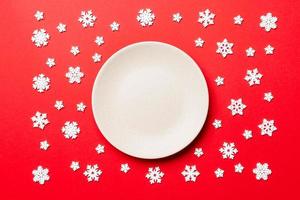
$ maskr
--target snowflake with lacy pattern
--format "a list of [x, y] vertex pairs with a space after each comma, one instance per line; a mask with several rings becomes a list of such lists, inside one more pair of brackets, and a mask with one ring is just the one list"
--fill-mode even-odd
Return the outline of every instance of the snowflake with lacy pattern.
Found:
[[263, 164], [259, 162], [256, 164], [256, 168], [253, 169], [253, 173], [256, 175], [256, 179], [259, 180], [267, 180], [269, 175], [271, 175], [272, 171], [269, 168], [269, 167], [268, 163], [263, 163]]
[[197, 178], [198, 175], [199, 177], [200, 173], [197, 169], [195, 165], [189, 166], [190, 165], [186, 165], [184, 171], [181, 172], [181, 173], [184, 177], [186, 182], [193, 181], [191, 182], [195, 182]]
[[69, 67], [68, 69], [69, 71], [64, 75], [69, 79], [69, 83], [73, 84], [74, 83], [80, 83], [81, 81], [81, 79], [84, 75], [84, 73], [80, 71], [80, 67], [78, 66], [76, 67]]
[[260, 74], [257, 68], [252, 69], [254, 70], [247, 70], [246, 77], [245, 75], [244, 80], [246, 80], [250, 86], [257, 85], [261, 84], [260, 83], [260, 79], [264, 76], [261, 74]]
[[97, 164], [93, 165], [87, 165], [86, 169], [83, 174], [87, 177], [88, 182], [95, 181], [99, 181], [99, 177], [102, 173], [102, 172], [99, 168]]
[[61, 129], [61, 132], [65, 135], [63, 136], [67, 139], [75, 139], [77, 138], [79, 133], [80, 133], [80, 128], [78, 127], [78, 123], [74, 121], [73, 122], [67, 121], [66, 121], [64, 125]]
[[101, 55], [97, 53], [94, 53], [94, 55], [92, 57], [94, 63], [100, 62], [101, 60]]
[[146, 174], [146, 178], [149, 180], [150, 184], [159, 183], [161, 183], [162, 179], [162, 178], [164, 175], [164, 174], [160, 169], [159, 167], [155, 167], [155, 168], [150, 167], [148, 170], [148, 173]]
[[233, 18], [234, 20], [234, 24], [237, 25], [241, 25], [243, 21], [243, 18], [239, 15], [238, 15]]
[[64, 108], [64, 106], [63, 101], [57, 100], [55, 103], [54, 107], [58, 110], [62, 110], [60, 109]]
[[47, 115], [46, 113], [42, 113], [38, 111], [37, 111], [35, 115], [32, 117], [31, 118], [31, 119], [33, 123], [33, 127], [36, 128], [44, 129], [44, 128], [48, 123], [49, 125], [49, 120], [47, 119]]
[[274, 120], [271, 120], [263, 119], [263, 122], [259, 125], [258, 126], [261, 130], [261, 135], [265, 135], [272, 136], [274, 131], [278, 130], [277, 129], [274, 124], [275, 123]]
[[269, 45], [264, 48], [266, 56], [267, 55], [272, 55], [274, 50], [274, 46], [273, 48], [271, 45]]
[[218, 76], [217, 77], [215, 80], [215, 82], [217, 85], [218, 86], [224, 85], [224, 77]]
[[268, 92], [264, 93], [264, 100], [268, 102], [271, 102], [274, 97], [273, 96], [271, 92]]
[[199, 16], [198, 21], [200, 23], [205, 27], [208, 27], [206, 26], [210, 25], [214, 24], [214, 20], [215, 14], [209, 11], [211, 10], [207, 9], [204, 11], [199, 12]]
[[50, 35], [47, 33], [45, 29], [37, 29], [33, 31], [33, 36], [31, 38], [32, 42], [38, 47], [42, 47], [47, 46], [48, 42], [49, 38], [50, 40]]
[[60, 23], [59, 23], [57, 27], [56, 27], [59, 33], [60, 32], [61, 33], [66, 32], [66, 24]]
[[233, 116], [237, 114], [242, 115], [243, 115], [243, 111], [246, 107], [246, 105], [242, 103], [242, 99], [240, 98], [236, 100], [235, 99], [231, 99], [231, 104], [227, 107], [230, 111], [231, 109], [231, 113]]
[[100, 144], [98, 144], [95, 149], [98, 154], [101, 154], [105, 152], [105, 146]]
[[223, 127], [222, 126], [222, 121], [217, 119], [216, 118], [212, 124], [216, 129]]
[[70, 54], [71, 53], [75, 56], [80, 53], [79, 47], [77, 46], [72, 46], [70, 50]]
[[92, 10], [87, 10], [89, 11], [81, 11], [81, 15], [78, 20], [82, 25], [83, 28], [89, 27], [93, 27], [94, 25], [95, 19], [96, 21], [96, 16], [93, 15]]
[[118, 31], [120, 26], [120, 24], [115, 21], [111, 24], [110, 23], [110, 27], [113, 32]]
[[216, 53], [217, 53], [221, 54], [224, 59], [227, 55], [232, 54], [233, 54], [232, 48], [234, 44], [229, 42], [226, 38], [221, 42], [217, 42], [217, 48]]
[[240, 163], [239, 163], [234, 166], [236, 174], [237, 173], [242, 173], [244, 169], [244, 166]]
[[50, 68], [51, 68], [56, 65], [55, 60], [54, 58], [48, 58], [46, 62], [46, 65]]
[[33, 170], [32, 172], [33, 176], [33, 180], [34, 182], [38, 182], [39, 184], [43, 184], [50, 179], [50, 176], [48, 175], [49, 171], [47, 168], [43, 168], [42, 166], [38, 166], [37, 169]]
[[99, 46], [100, 46], [104, 44], [104, 37], [102, 36], [97, 36], [94, 42]]
[[79, 112], [84, 112], [86, 108], [86, 105], [82, 102], [81, 102], [76, 105], [78, 113]]
[[47, 140], [43, 140], [45, 141], [41, 141], [40, 144], [40, 149], [45, 150], [47, 150], [50, 146]]
[[194, 41], [196, 47], [203, 47], [203, 46], [205, 42], [204, 40], [199, 37], [200, 38], [198, 38], [195, 40]]
[[34, 77], [33, 79], [33, 83], [32, 85], [33, 89], [37, 90], [40, 94], [41, 93], [49, 89], [50, 87], [50, 79], [43, 74], [39, 74], [39, 75]]
[[263, 15], [260, 17], [261, 21], [259, 25], [260, 27], [265, 29], [265, 31], [269, 32], [270, 30], [278, 28], [277, 27], [276, 23], [277, 21], [277, 17], [273, 16], [272, 17], [272, 13], [268, 13], [265, 15]]
[[233, 142], [231, 143], [224, 142], [222, 147], [219, 150], [222, 154], [223, 159], [230, 158], [230, 159], [234, 159], [235, 154], [239, 153], [237, 152], [239, 151], [235, 148], [235, 144]]
[[35, 17], [37, 21], [43, 20], [44, 18], [44, 13], [41, 11], [36, 11], [35, 15], [33, 16]]
[[150, 26], [154, 23], [155, 17], [155, 16], [151, 9], [147, 8], [148, 9], [143, 9], [139, 10], [138, 15], [136, 18], [137, 20], [141, 25], [141, 26], [145, 27], [146, 26]]

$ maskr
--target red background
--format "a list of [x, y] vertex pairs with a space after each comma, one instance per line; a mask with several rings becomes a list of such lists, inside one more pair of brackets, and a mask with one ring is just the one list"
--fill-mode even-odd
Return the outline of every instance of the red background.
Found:
[[[198, 1], [140, 1], [40, 1], [1, 1], [0, 40], [1, 113], [0, 124], [0, 199], [81, 199], [85, 198], [102, 199], [181, 199], [186, 198], [277, 199], [281, 198], [296, 199], [296, 184], [299, 180], [299, 132], [296, 128], [299, 124], [299, 16], [300, 5], [294, 1], [269, 0], [243, 1], [216, 0]], [[91, 110], [91, 92], [94, 79], [102, 64], [117, 50], [129, 44], [145, 40], [157, 40], [177, 46], [189, 54], [201, 67], [208, 83], [210, 94], [210, 107], [207, 122], [201, 133], [191, 145], [180, 153], [162, 160], [142, 160], [129, 157], [118, 151], [107, 142], [96, 127]], [[77, 120], [82, 131], [76, 140], [66, 140], [60, 131], [64, 121]], [[52, 80], [50, 90], [40, 94], [32, 89], [32, 77], [42, 72]], [[142, 8], [151, 8], [156, 16], [153, 27], [142, 28], [136, 20], [137, 11]], [[38, 48], [31, 42], [32, 31], [38, 28], [45, 28], [51, 35], [48, 47]], [[278, 28], [268, 33], [259, 27], [259, 16], [271, 11], [278, 19]], [[268, 162], [273, 172], [268, 181], [257, 181], [252, 171], [257, 162]], [[99, 182], [88, 183], [82, 174], [87, 164], [97, 164], [104, 171]], [[80, 85], [71, 85], [64, 76], [68, 66], [80, 66], [85, 75]], [[150, 166], [159, 166], [166, 173], [161, 184], [150, 185], [144, 176]], [[235, 143], [239, 151], [234, 160], [223, 160], [218, 150], [224, 141]], [[32, 172], [39, 164], [50, 169], [50, 180], [43, 185], [32, 182]], [[80, 11], [92, 9], [97, 18], [94, 28], [83, 29], [78, 21]], [[257, 126], [263, 118], [274, 119], [278, 129], [272, 137], [262, 136]], [[196, 164], [200, 174], [196, 183], [185, 183], [181, 172], [186, 164]], [[231, 98], [242, 98], [247, 107], [243, 116], [232, 116], [227, 107]], [[224, 59], [216, 52], [216, 42], [225, 38], [234, 43], [233, 54]], [[247, 70], [257, 67], [264, 76], [260, 85], [251, 87], [243, 79]], [[215, 24], [206, 28], [197, 22], [198, 12], [207, 8], [216, 13]], [[36, 111], [47, 112], [50, 123], [42, 130], [32, 128], [31, 118]], [[270, 104], [263, 100], [263, 93], [271, 90], [275, 98]], [[241, 136], [244, 129], [253, 129], [253, 138], [247, 141]], [[124, 174], [119, 171], [120, 163], [128, 162], [131, 168], [128, 174]], [[215, 179], [214, 170], [218, 167], [225, 169], [224, 179]], [[72, 160], [79, 160], [82, 167], [74, 173], [69, 167]], [[171, 15], [176, 12], [181, 12], [183, 19], [180, 24], [172, 22]], [[235, 173], [233, 165], [240, 162], [246, 167], [242, 175]], [[214, 80], [218, 75], [225, 76], [225, 86], [216, 87]], [[48, 57], [54, 57], [57, 65], [50, 70], [44, 63]], [[46, 139], [51, 144], [50, 148], [46, 151], [39, 150], [39, 142]], [[64, 100], [65, 108], [59, 112], [53, 107], [55, 100]], [[98, 34], [104, 36], [105, 44], [99, 48], [93, 41]], [[67, 23], [67, 32], [61, 34], [55, 29], [59, 22]], [[254, 58], [246, 57], [244, 50], [250, 46], [257, 50]], [[202, 147], [205, 155], [199, 159], [193, 155], [194, 147]], [[233, 25], [233, 17], [239, 14], [245, 19], [241, 26]], [[116, 20], [121, 24], [119, 31], [113, 33], [108, 25]], [[274, 55], [266, 56], [263, 48], [269, 44], [275, 47]], [[75, 57], [69, 53], [71, 45], [79, 45], [81, 52]], [[82, 101], [88, 106], [84, 113], [76, 112], [76, 104]], [[223, 128], [216, 130], [211, 124], [215, 118], [223, 120]], [[194, 48], [194, 40], [199, 37], [205, 40], [204, 48]], [[39, 22], [33, 16], [36, 10], [45, 12], [45, 19]], [[96, 52], [100, 53], [103, 59], [100, 64], [93, 63], [91, 57]], [[106, 152], [100, 155], [96, 154], [95, 148], [98, 143], [105, 145]]]

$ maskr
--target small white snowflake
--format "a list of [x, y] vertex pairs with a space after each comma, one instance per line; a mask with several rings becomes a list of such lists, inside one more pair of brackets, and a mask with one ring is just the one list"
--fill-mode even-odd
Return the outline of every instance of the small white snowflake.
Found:
[[125, 164], [121, 164], [120, 171], [126, 173], [130, 170], [130, 168], [128, 164], [129, 163], [123, 163]]
[[172, 15], [172, 17], [173, 21], [179, 23], [182, 19], [182, 17], [180, 13], [176, 13]]
[[60, 109], [64, 108], [64, 106], [63, 101], [61, 101], [57, 100], [55, 103], [54, 107], [58, 110], [62, 110]]
[[206, 26], [210, 25], [214, 24], [214, 20], [215, 14], [209, 11], [211, 10], [207, 9], [205, 11], [199, 12], [199, 16], [198, 21], [200, 23], [205, 27], [208, 27]]
[[45, 141], [41, 141], [40, 144], [40, 149], [45, 150], [47, 150], [49, 147], [50, 146], [47, 140], [43, 140]]
[[95, 149], [98, 154], [104, 153], [105, 151], [105, 146], [100, 144], [98, 144]]
[[256, 168], [253, 169], [253, 173], [256, 175], [256, 179], [259, 180], [267, 180], [269, 175], [271, 175], [272, 171], [269, 168], [269, 167], [268, 163], [264, 163], [262, 164], [258, 162], [256, 165]]
[[93, 57], [92, 55], [93, 62], [95, 62], [96, 63], [101, 61], [101, 55], [97, 53], [94, 53]]
[[217, 77], [215, 80], [215, 82], [217, 85], [218, 86], [224, 85], [224, 77], [218, 76]]
[[237, 173], [242, 173], [244, 169], [243, 165], [240, 163], [239, 163], [234, 166], [236, 174]]
[[224, 175], [224, 170], [220, 169], [222, 168], [218, 168], [214, 171], [216, 178], [222, 178]]
[[50, 35], [47, 33], [45, 29], [37, 29], [33, 31], [33, 36], [31, 38], [32, 42], [38, 47], [43, 47], [47, 45], [48, 43], [49, 38], [50, 40]]
[[86, 105], [82, 102], [81, 102], [76, 105], [77, 107], [77, 111], [80, 112], [84, 112], [86, 108]]
[[271, 29], [276, 29], [277, 27], [276, 23], [277, 21], [277, 17], [273, 16], [272, 17], [272, 13], [268, 13], [265, 15], [263, 15], [260, 17], [261, 21], [259, 25], [260, 27], [265, 29], [268, 33]]
[[79, 169], [80, 167], [79, 162], [75, 161], [72, 161], [70, 167], [73, 171], [75, 171]]
[[203, 149], [201, 148], [195, 148], [194, 153], [195, 156], [199, 158], [200, 157], [203, 155], [204, 155]]
[[59, 32], [61, 33], [66, 32], [66, 24], [60, 23], [59, 23], [57, 27], [56, 27]]
[[87, 177], [88, 182], [95, 181], [99, 181], [99, 177], [102, 173], [102, 172], [99, 168], [97, 164], [93, 165], [87, 165], [87, 167], [83, 174]]
[[186, 165], [184, 171], [181, 172], [181, 173], [184, 177], [186, 182], [193, 181], [191, 182], [195, 182], [197, 178], [197, 176], [201, 175], [199, 174], [201, 173], [197, 170], [195, 165], [189, 166], [190, 165]]
[[150, 184], [159, 183], [161, 183], [162, 179], [162, 178], [164, 175], [164, 174], [160, 169], [159, 167], [155, 167], [155, 168], [150, 167], [148, 170], [148, 173], [146, 174], [146, 178], [149, 179]]
[[96, 16], [93, 15], [92, 10], [87, 10], [89, 11], [81, 11], [81, 15], [78, 20], [82, 25], [82, 27], [86, 28], [87, 27], [93, 27], [94, 25], [95, 19], [96, 21]]
[[217, 48], [216, 53], [217, 53], [221, 54], [224, 59], [227, 55], [232, 54], [233, 54], [232, 48], [234, 44], [229, 42], [228, 41], [226, 38], [221, 42], [217, 42]]
[[118, 31], [120, 26], [120, 24], [115, 21], [111, 24], [110, 23], [110, 27], [113, 32]]
[[50, 79], [43, 74], [39, 74], [39, 75], [34, 77], [33, 80], [33, 85], [32, 83], [33, 89], [34, 89], [38, 91], [40, 93], [41, 93], [49, 89], [50, 87]]
[[55, 60], [54, 58], [48, 58], [46, 62], [46, 65], [51, 68], [56, 65]]
[[49, 122], [48, 118], [47, 120], [47, 115], [46, 113], [42, 113], [38, 111], [37, 111], [35, 115], [32, 117], [31, 118], [31, 119], [33, 123], [33, 127], [36, 128], [44, 129], [44, 128]]
[[71, 53], [75, 56], [80, 53], [79, 47], [77, 46], [72, 46], [70, 50]]
[[44, 18], [44, 13], [41, 11], [36, 11], [35, 15], [33, 16], [35, 17], [37, 21], [43, 20]]
[[238, 15], [233, 18], [234, 20], [234, 24], [237, 25], [241, 25], [243, 21], [243, 18], [239, 15]]
[[261, 130], [261, 135], [265, 135], [272, 136], [273, 132], [277, 130], [277, 129], [274, 124], [275, 123], [274, 120], [271, 120], [263, 119], [263, 122], [259, 125], [258, 126]]
[[216, 118], [212, 124], [216, 129], [223, 127], [222, 126], [222, 121], [217, 119]]
[[76, 67], [70, 67], [68, 68], [68, 72], [64, 75], [69, 79], [69, 83], [80, 83], [81, 81], [81, 79], [84, 75], [84, 73], [80, 71], [80, 67], [78, 66]]
[[61, 129], [62, 133], [63, 133], [65, 138], [68, 139], [73, 139], [77, 138], [79, 133], [80, 133], [80, 128], [78, 127], [78, 123], [74, 121], [73, 122], [67, 121], [66, 121], [64, 125]]
[[274, 46], [273, 48], [271, 45], [269, 45], [264, 48], [266, 56], [267, 55], [272, 55], [274, 50]]
[[34, 182], [38, 182], [39, 184], [43, 184], [50, 179], [50, 176], [48, 175], [49, 171], [47, 168], [43, 168], [42, 166], [38, 166], [37, 169], [33, 170], [32, 172], [33, 176], [33, 180]]
[[251, 137], [252, 139], [252, 131], [250, 130], [244, 130], [243, 135], [246, 140], [250, 139]]
[[242, 115], [243, 115], [243, 111], [246, 107], [245, 103], [244, 105], [241, 98], [240, 98], [236, 100], [235, 99], [231, 99], [231, 104], [227, 107], [230, 111], [231, 109], [231, 112], [233, 116], [237, 114]]
[[274, 97], [273, 96], [271, 92], [268, 92], [264, 93], [264, 100], [268, 102], [271, 102]]
[[100, 46], [104, 44], [104, 37], [102, 36], [97, 36], [94, 42], [99, 46]]
[[249, 84], [250, 86], [254, 85], [258, 85], [260, 84], [260, 80], [263, 76], [264, 75], [260, 74], [257, 68], [252, 69], [254, 70], [247, 70], [246, 77], [245, 75], [244, 80], [246, 80]]
[[219, 150], [222, 154], [223, 159], [230, 158], [230, 159], [234, 159], [235, 154], [239, 153], [237, 152], [239, 151], [235, 148], [235, 144], [233, 142], [231, 143], [224, 142], [222, 147]]
[[255, 49], [251, 48], [253, 47], [248, 47], [250, 48], [246, 49], [246, 55], [249, 57], [253, 57], [255, 53]]
[[141, 25], [141, 26], [145, 27], [146, 26], [150, 26], [154, 23], [155, 17], [154, 13], [152, 13], [152, 10], [148, 8], [144, 9], [140, 9], [136, 18], [137, 20]]
[[199, 37], [200, 38], [198, 38], [195, 40], [194, 41], [196, 47], [203, 47], [203, 46], [205, 42], [204, 40]]

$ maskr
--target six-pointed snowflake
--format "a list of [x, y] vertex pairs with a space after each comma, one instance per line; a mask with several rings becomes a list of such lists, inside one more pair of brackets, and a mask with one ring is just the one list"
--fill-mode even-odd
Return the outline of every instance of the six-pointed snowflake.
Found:
[[39, 184], [43, 184], [50, 179], [50, 176], [48, 175], [49, 171], [47, 168], [43, 168], [42, 166], [38, 166], [37, 169], [33, 170], [32, 172], [33, 176], [33, 180], [34, 182], [38, 182]]
[[164, 174], [160, 169], [159, 167], [155, 167], [155, 168], [150, 167], [148, 170], [148, 173], [146, 174], [146, 178], [149, 179], [150, 184], [159, 183], [161, 183], [162, 179], [162, 178], [164, 175]]
[[66, 32], [66, 24], [60, 23], [59, 23], [57, 27], [56, 27], [59, 32], [61, 33]]
[[249, 57], [253, 57], [255, 53], [255, 49], [251, 48], [253, 47], [248, 47], [250, 48], [246, 49], [246, 55]]
[[277, 129], [274, 124], [274, 120], [271, 120], [263, 119], [263, 122], [259, 125], [258, 126], [261, 130], [261, 135], [265, 135], [272, 136], [273, 132], [277, 130]]
[[217, 53], [221, 54], [224, 59], [227, 55], [232, 54], [233, 54], [232, 48], [234, 44], [229, 42], [228, 41], [226, 38], [221, 42], [217, 42], [217, 48], [216, 53]]
[[33, 127], [38, 127], [36, 128], [44, 129], [44, 128], [49, 122], [47, 118], [47, 114], [45, 113], [41, 113], [37, 111], [35, 115], [32, 117], [31, 118], [31, 119], [33, 123]]
[[261, 21], [259, 25], [260, 27], [265, 29], [268, 33], [271, 29], [276, 29], [277, 27], [276, 23], [277, 21], [277, 17], [273, 16], [272, 17], [272, 13], [268, 13], [265, 15], [263, 15], [260, 17]]
[[224, 77], [218, 76], [217, 77], [215, 80], [215, 82], [217, 85], [218, 86], [224, 85]]
[[47, 33], [45, 29], [37, 29], [33, 31], [33, 36], [31, 38], [32, 42], [38, 47], [42, 47], [47, 45], [48, 43], [49, 38], [50, 40], [50, 35]]
[[243, 115], [243, 111], [246, 107], [245, 103], [244, 105], [241, 98], [240, 98], [236, 100], [235, 99], [231, 99], [231, 104], [227, 107], [230, 111], [231, 109], [231, 112], [233, 116], [237, 114], [242, 115]]
[[61, 101], [57, 100], [55, 103], [54, 107], [58, 110], [62, 110], [60, 109], [64, 108], [64, 106], [63, 101]]
[[41, 93], [49, 89], [50, 87], [50, 79], [43, 74], [39, 74], [39, 75], [34, 77], [33, 80], [33, 85], [32, 83], [33, 89], [34, 89]]
[[198, 21], [200, 23], [205, 27], [208, 27], [206, 26], [210, 25], [214, 24], [214, 20], [215, 14], [209, 11], [211, 10], [207, 9], [205, 11], [199, 12], [199, 16]]
[[252, 139], [252, 131], [250, 130], [244, 130], [243, 135], [246, 140], [250, 139], [251, 137]]
[[204, 40], [199, 37], [199, 39], [198, 37], [195, 41], [194, 39], [195, 45], [197, 47], [203, 47], [203, 46], [205, 42]]
[[63, 133], [65, 138], [68, 139], [73, 139], [77, 138], [79, 133], [80, 133], [80, 128], [78, 127], [78, 123], [74, 121], [73, 122], [67, 121], [61, 129], [62, 133]]
[[84, 112], [86, 108], [86, 105], [82, 102], [81, 102], [76, 105], [77, 107], [77, 111], [80, 112]]
[[79, 162], [75, 161], [72, 161], [70, 167], [73, 171], [75, 171], [79, 169], [80, 167]]
[[50, 146], [47, 140], [43, 140], [45, 141], [41, 141], [40, 144], [40, 149], [45, 150], [47, 150], [49, 147]]
[[256, 165], [256, 168], [253, 169], [253, 173], [256, 175], [256, 179], [259, 180], [267, 180], [269, 175], [273, 172], [267, 167], [269, 167], [268, 163], [262, 163], [264, 164], [258, 163]]
[[195, 165], [189, 166], [190, 165], [186, 165], [184, 171], [181, 172], [181, 173], [184, 177], [186, 182], [190, 181], [195, 182], [197, 178], [197, 176], [199, 176], [200, 175], [199, 170], [198, 172]]
[[113, 32], [114, 32], [119, 30], [120, 24], [115, 21], [114, 22], [110, 24], [110, 27]]
[[268, 92], [264, 93], [264, 100], [268, 102], [271, 102], [274, 97], [273, 96], [271, 92]]
[[222, 178], [224, 175], [224, 170], [220, 169], [222, 168], [218, 168], [214, 171], [216, 178]]
[[94, 181], [98, 181], [99, 179], [99, 177], [102, 173], [103, 172], [99, 169], [97, 164], [93, 165], [87, 165], [87, 167], [83, 174], [87, 177], [88, 182]]
[[223, 127], [222, 126], [222, 121], [217, 119], [216, 118], [212, 124], [216, 129]]
[[102, 36], [97, 36], [95, 40], [95, 43], [99, 46], [103, 45], [104, 43], [104, 37]]
[[266, 56], [267, 55], [272, 55], [274, 50], [274, 46], [273, 48], [271, 45], [269, 45], [264, 48]]
[[53, 58], [48, 58], [46, 62], [46, 65], [48, 65], [48, 67], [53, 68], [51, 67], [55, 66], [56, 62], [55, 64], [55, 59]]
[[126, 173], [130, 170], [130, 168], [128, 164], [129, 163], [123, 163], [125, 164], [121, 164], [121, 166], [120, 171]]
[[237, 152], [239, 151], [235, 148], [235, 144], [234, 143], [230, 143], [224, 142], [222, 147], [218, 150], [222, 153], [222, 157], [225, 159], [227, 158], [234, 159], [235, 154], [239, 153]]
[[80, 83], [81, 81], [81, 79], [84, 75], [84, 73], [80, 71], [80, 67], [78, 65], [77, 67], [73, 68], [75, 67], [69, 67], [68, 70], [69, 70], [66, 74], [65, 76], [69, 79], [69, 83]]
[[71, 53], [75, 56], [80, 53], [79, 47], [77, 46], [72, 46], [70, 50]]
[[243, 18], [239, 15], [237, 16], [235, 16], [234, 19], [234, 24], [239, 25], [241, 25], [243, 21]]
[[236, 174], [237, 173], [242, 173], [244, 169], [244, 166], [240, 163], [239, 163], [234, 166]]
[[82, 25], [84, 28], [89, 27], [93, 27], [94, 25], [95, 19], [96, 21], [96, 16], [93, 15], [92, 10], [87, 10], [89, 11], [81, 11], [81, 15], [78, 20]]
[[147, 9], [143, 9], [139, 10], [138, 15], [136, 18], [137, 20], [141, 25], [141, 26], [145, 27], [146, 26], [151, 26], [153, 24], [155, 17], [154, 13], [152, 13], [152, 10], [148, 8]]
[[254, 70], [247, 70], [247, 73], [245, 77], [244, 78], [249, 84], [250, 86], [254, 85], [258, 85], [260, 84], [260, 80], [263, 76], [264, 75], [260, 74], [257, 68], [252, 69]]
[[199, 158], [200, 157], [203, 155], [204, 155], [203, 149], [201, 148], [195, 148], [194, 155]]
[[100, 154], [105, 152], [105, 148], [104, 150], [105, 146], [104, 145], [98, 144], [95, 149], [98, 154]]
[[176, 13], [172, 15], [172, 17], [173, 21], [179, 23], [182, 19], [182, 17], [180, 13]]
[[92, 57], [93, 61], [96, 63], [101, 61], [101, 55], [97, 53], [95, 53]]
[[35, 17], [37, 21], [43, 20], [44, 18], [44, 13], [41, 11], [36, 11], [35, 15], [33, 16]]

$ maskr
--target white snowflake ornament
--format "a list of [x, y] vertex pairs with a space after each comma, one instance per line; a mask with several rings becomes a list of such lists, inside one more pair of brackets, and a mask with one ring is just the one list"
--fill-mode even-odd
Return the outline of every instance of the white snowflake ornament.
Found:
[[274, 97], [273, 96], [271, 92], [268, 92], [264, 93], [264, 100], [268, 102], [271, 102]]
[[237, 114], [242, 115], [243, 115], [243, 111], [246, 107], [245, 103], [244, 105], [241, 98], [240, 98], [236, 100], [235, 99], [231, 99], [231, 104], [227, 107], [230, 111], [231, 109], [231, 113], [233, 116]]
[[43, 74], [39, 74], [39, 75], [34, 77], [33, 79], [33, 83], [32, 85], [33, 89], [37, 90], [40, 94], [41, 93], [48, 90], [50, 87], [50, 78], [47, 77]]
[[164, 174], [160, 169], [159, 167], [155, 167], [155, 168], [150, 167], [148, 170], [148, 173], [146, 174], [146, 178], [149, 180], [150, 184], [159, 183], [161, 183], [162, 179], [162, 178], [164, 175]]
[[75, 161], [72, 161], [70, 165], [70, 167], [73, 171], [77, 171], [80, 167], [79, 162]]
[[224, 174], [224, 170], [220, 168], [218, 168], [214, 171], [216, 178], [223, 178]]
[[272, 55], [274, 50], [274, 46], [273, 48], [271, 45], [269, 45], [264, 48], [266, 56], [267, 55]]
[[273, 29], [276, 29], [277, 27], [276, 23], [277, 21], [277, 17], [273, 16], [272, 17], [272, 13], [268, 13], [265, 15], [263, 15], [260, 17], [261, 21], [259, 25], [260, 27], [265, 29], [266, 32], [268, 32]]
[[79, 112], [84, 112], [86, 108], [86, 105], [82, 102], [81, 102], [76, 105], [78, 113]]
[[51, 68], [56, 65], [55, 60], [54, 58], [48, 58], [46, 62], [46, 65], [50, 68]]
[[237, 152], [239, 151], [235, 148], [235, 144], [233, 142], [231, 143], [224, 142], [222, 147], [219, 150], [222, 154], [223, 159], [230, 158], [230, 159], [234, 159], [235, 154], [239, 153]]
[[66, 24], [60, 23], [59, 23], [57, 27], [56, 27], [59, 33], [60, 32], [61, 33], [66, 32]]
[[78, 20], [82, 25], [83, 28], [92, 27], [93, 27], [96, 19], [96, 16], [94, 16], [92, 10], [87, 10], [89, 11], [81, 11], [81, 14]]
[[32, 172], [33, 176], [33, 180], [34, 182], [38, 182], [39, 184], [43, 184], [50, 179], [50, 176], [48, 175], [49, 171], [47, 168], [43, 168], [42, 166], [38, 166], [37, 169], [33, 170]]
[[49, 38], [50, 40], [50, 35], [47, 33], [45, 29], [37, 29], [33, 31], [33, 34], [31, 38], [32, 42], [38, 47], [42, 47], [47, 46], [48, 42]]
[[263, 122], [259, 125], [258, 126], [261, 130], [261, 135], [265, 135], [272, 136], [274, 131], [278, 130], [277, 129], [274, 124], [275, 123], [274, 120], [271, 120], [263, 119]]
[[41, 141], [40, 144], [40, 149], [45, 150], [47, 150], [49, 147], [50, 146], [47, 140], [43, 140], [45, 141]]
[[61, 129], [61, 132], [65, 135], [63, 136], [67, 139], [75, 139], [77, 138], [79, 133], [80, 133], [80, 128], [78, 127], [78, 123], [74, 121], [73, 122], [67, 121], [66, 121], [64, 125]]
[[120, 171], [124, 173], [127, 173], [130, 169], [129, 165], [127, 164], [129, 163], [123, 163], [125, 164], [121, 164], [121, 166]]
[[264, 163], [262, 164], [258, 162], [256, 165], [256, 168], [253, 169], [253, 173], [256, 175], [256, 179], [259, 180], [267, 180], [269, 175], [273, 174], [272, 173], [272, 172], [269, 168], [269, 167], [268, 163]]
[[172, 15], [172, 17], [173, 21], [179, 23], [182, 19], [182, 17], [180, 13], [176, 13]]
[[69, 80], [69, 83], [73, 84], [74, 83], [80, 83], [81, 81], [81, 79], [84, 75], [84, 73], [80, 71], [80, 67], [78, 66], [76, 67], [69, 67], [68, 69], [69, 71], [65, 74], [66, 78], [70, 79]]
[[252, 137], [252, 131], [250, 130], [244, 130], [243, 135], [246, 140], [253, 138]]
[[44, 18], [44, 13], [41, 11], [36, 11], [35, 15], [33, 16], [35, 17], [37, 21], [43, 20]]
[[208, 27], [206, 26], [210, 25], [214, 24], [214, 20], [215, 14], [213, 13], [208, 9], [207, 9], [204, 11], [199, 12], [199, 16], [198, 21], [200, 23], [205, 27]]
[[141, 26], [145, 27], [146, 26], [150, 26], [154, 23], [155, 17], [155, 16], [151, 9], [147, 8], [145, 9], [143, 9], [139, 10], [138, 14], [136, 18], [138, 22], [139, 22]]
[[31, 118], [31, 119], [33, 123], [33, 127], [36, 128], [44, 129], [44, 128], [48, 123], [49, 125], [49, 120], [47, 119], [47, 115], [46, 113], [42, 113], [38, 111], [37, 111], [35, 115], [32, 117]]
[[224, 77], [218, 76], [217, 77], [215, 80], [215, 82], [217, 85], [218, 86], [224, 85]]
[[100, 62], [101, 60], [101, 55], [97, 53], [95, 53], [92, 57], [94, 63]]
[[87, 167], [83, 174], [87, 177], [88, 182], [95, 181], [99, 181], [99, 177], [102, 173], [102, 172], [99, 168], [97, 164], [93, 165], [87, 165]]
[[104, 44], [104, 37], [102, 36], [97, 36], [94, 42], [99, 46], [100, 46]]
[[110, 24], [110, 27], [113, 32], [114, 32], [119, 30], [120, 24], [115, 21], [114, 22]]
[[203, 46], [205, 42], [204, 40], [199, 37], [200, 38], [198, 38], [195, 40], [194, 41], [196, 47], [203, 47]]
[[255, 53], [255, 49], [251, 48], [253, 47], [248, 47], [250, 48], [246, 49], [246, 53], [247, 57], [254, 57]]
[[195, 182], [197, 178], [198, 175], [199, 177], [200, 173], [197, 169], [195, 165], [189, 166], [190, 165], [186, 165], [184, 171], [181, 172], [181, 173], [184, 177], [186, 182], [193, 181], [191, 182]]
[[217, 119], [216, 118], [212, 124], [216, 129], [223, 127], [222, 126], [222, 121]]
[[195, 156], [199, 158], [200, 157], [203, 155], [204, 155], [203, 149], [201, 148], [195, 148], [194, 153]]
[[95, 149], [98, 154], [101, 154], [105, 152], [105, 148], [104, 150], [105, 146], [104, 145], [98, 144]]
[[70, 50], [70, 54], [71, 53], [75, 56], [80, 53], [79, 47], [77, 46], [72, 46]]
[[239, 15], [238, 15], [233, 18], [234, 20], [234, 24], [237, 25], [241, 25], [243, 21], [243, 18]]
[[240, 163], [239, 163], [234, 166], [236, 174], [237, 173], [242, 173], [244, 169], [244, 166]]
[[55, 103], [54, 107], [58, 110], [62, 110], [60, 109], [64, 108], [64, 106], [63, 101], [57, 100]]
[[246, 80], [248, 82], [249, 86], [258, 85], [260, 84], [260, 79], [264, 76], [260, 73], [259, 72], [257, 68], [252, 69], [254, 70], [247, 70], [246, 75], [244, 78], [244, 80]]
[[224, 59], [227, 55], [233, 54], [232, 48], [234, 44], [229, 42], [226, 38], [221, 42], [217, 42], [217, 48], [216, 53], [217, 53], [221, 54]]

